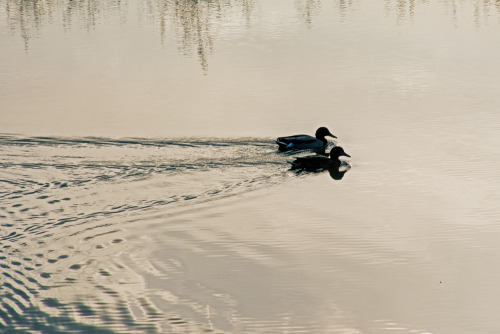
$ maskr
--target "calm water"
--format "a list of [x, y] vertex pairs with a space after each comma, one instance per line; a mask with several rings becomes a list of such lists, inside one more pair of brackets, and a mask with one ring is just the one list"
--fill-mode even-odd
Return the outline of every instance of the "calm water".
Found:
[[[322, 0], [269, 1], [251, 0], [202, 1], [138, 0], [24, 1], [0, 0], [0, 287], [0, 333], [358, 333], [363, 334], [410, 333], [499, 333], [500, 291], [500, 154], [500, 3], [496, 1], [414, 1]], [[319, 125], [328, 126], [351, 157], [352, 168], [345, 173], [293, 174], [286, 163], [298, 154], [279, 154], [273, 138], [296, 133], [313, 133]]]

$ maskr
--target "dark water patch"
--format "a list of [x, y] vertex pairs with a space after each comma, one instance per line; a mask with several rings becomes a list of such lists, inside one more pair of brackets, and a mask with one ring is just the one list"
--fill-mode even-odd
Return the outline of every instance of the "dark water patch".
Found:
[[150, 318], [164, 318], [164, 314], [157, 309], [149, 300], [143, 297], [139, 297], [141, 298], [138, 298], [138, 303], [141, 308], [144, 312], [147, 317]]
[[4, 309], [6, 312], [11, 322], [15, 322], [17, 319], [17, 321], [21, 319], [20, 315], [15, 308], [10, 305], [10, 304], [6, 302], [10, 298], [6, 298], [0, 303], [0, 307]]
[[81, 302], [76, 302], [75, 305], [77, 309], [77, 311], [80, 315], [88, 317], [91, 316], [95, 316], [96, 314], [96, 312], [89, 306]]
[[12, 323], [12, 321], [8, 313], [1, 307], [0, 308], [0, 320], [1, 318], [0, 325], [0, 329], [2, 328], [6, 329], [5, 328]]
[[[1, 238], [0, 239], [1, 240], [8, 240], [13, 238], [18, 235], [17, 234], [16, 232], [11, 232], [10, 234]], [[8, 225], [10, 226], [5, 226], [7, 227], [11, 227], [14, 225]]]
[[105, 290], [104, 293], [110, 295], [115, 296], [119, 296], [119, 293], [117, 291], [111, 290]]
[[21, 284], [22, 286], [23, 282], [20, 280], [15, 278], [10, 274], [8, 272], [4, 272], [3, 275], [8, 278], [12, 280], [17, 284]]
[[[91, 236], [88, 236], [83, 239], [84, 241], [88, 241], [98, 237], [105, 236], [107, 235], [116, 233], [120, 231], [121, 230], [116, 229], [114, 230], [113, 230], [101, 233], [95, 234]], [[114, 240], [113, 243], [115, 243]]]
[[128, 303], [122, 301], [121, 300], [117, 306], [117, 310], [119, 313], [121, 322], [122, 322], [128, 326], [133, 326], [134, 324], [134, 317], [133, 317]]
[[53, 315], [38, 307], [33, 305], [28, 306], [21, 309], [23, 316], [18, 313], [9, 305], [2, 304], [4, 310], [0, 310], [0, 317], [4, 320], [6, 324], [2, 330], [6, 333], [30, 333], [35, 331], [49, 334], [70, 333], [86, 333], [109, 334], [116, 332], [112, 329], [108, 329], [97, 326], [76, 321], [69, 316], [68, 310], [81, 308], [82, 306], [75, 303], [74, 305], [61, 303], [53, 299], [46, 305], [50, 309], [56, 309], [61, 312], [61, 315]]
[[44, 227], [43, 224], [34, 224], [30, 226], [29, 226], [24, 229], [24, 232], [29, 232], [34, 231], [36, 230]]
[[60, 308], [63, 306], [56, 298], [46, 298], [42, 300], [42, 302], [43, 304], [49, 307]]
[[99, 273], [100, 275], [108, 277], [112, 275], [107, 271], [102, 269], [98, 271], [100, 272]]
[[30, 299], [30, 298], [28, 294], [24, 291], [18, 288], [16, 288], [9, 283], [4, 283], [3, 286], [11, 290], [15, 295], [19, 296], [29, 303]]
[[65, 224], [69, 222], [73, 222], [78, 220], [78, 218], [74, 217], [70, 217], [68, 218], [63, 218], [59, 219], [57, 223], [53, 223], [54, 226], [57, 226]]

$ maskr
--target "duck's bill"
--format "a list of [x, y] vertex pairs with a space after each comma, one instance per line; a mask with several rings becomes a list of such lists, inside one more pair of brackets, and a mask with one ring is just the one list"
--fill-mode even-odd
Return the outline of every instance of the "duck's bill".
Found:
[[328, 136], [332, 137], [336, 139], [338, 138], [334, 135], [330, 133], [329, 132]]
[[345, 153], [343, 153], [343, 156], [351, 157], [349, 154]]

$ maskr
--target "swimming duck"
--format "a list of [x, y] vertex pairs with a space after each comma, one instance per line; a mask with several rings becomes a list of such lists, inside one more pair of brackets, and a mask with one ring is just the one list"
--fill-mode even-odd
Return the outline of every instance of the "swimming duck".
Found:
[[292, 166], [291, 167], [292, 170], [301, 170], [314, 172], [327, 169], [336, 168], [340, 167], [342, 163], [338, 157], [343, 156], [351, 157], [344, 150], [341, 146], [337, 146], [332, 148], [329, 158], [321, 156], [312, 156], [300, 157], [296, 158], [293, 162], [290, 162]]
[[280, 137], [275, 141], [279, 146], [280, 151], [298, 150], [307, 149], [314, 149], [321, 148], [327, 146], [328, 142], [325, 136], [336, 138], [326, 127], [321, 127], [317, 129], [314, 137], [307, 135], [297, 135], [285, 137]]

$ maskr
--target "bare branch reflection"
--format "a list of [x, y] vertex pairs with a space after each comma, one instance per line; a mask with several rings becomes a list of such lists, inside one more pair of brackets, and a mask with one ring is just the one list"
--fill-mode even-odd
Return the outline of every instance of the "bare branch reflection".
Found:
[[[407, 17], [411, 19], [414, 15], [415, 5], [415, 0], [386, 0], [386, 11], [390, 12], [394, 11], [398, 20], [398, 23], [406, 19]], [[426, 3], [426, 0], [422, 0], [421, 3]]]
[[105, 19], [108, 13], [119, 13], [124, 18], [127, 12], [126, 7], [122, 0], [112, 0], [108, 1], [94, 0], [64, 1], [65, 0], [5, 0], [5, 7], [7, 24], [12, 34], [19, 33], [24, 42], [25, 50], [28, 50], [30, 40], [39, 33], [43, 26], [49, 22], [53, 21], [54, 17], [58, 15], [62, 12], [63, 27], [68, 30], [72, 25], [73, 18], [76, 17], [83, 27], [88, 29], [95, 28], [99, 21]]
[[[482, 24], [487, 24], [489, 16], [490, 17], [492, 8], [495, 8], [498, 14], [500, 14], [500, 0], [472, 0], [468, 1], [452, 0], [444, 0], [439, 3], [444, 7], [446, 12], [451, 16], [454, 22], [457, 22], [459, 17], [459, 10], [465, 5], [469, 5], [473, 7], [475, 24], [476, 26], [480, 26]], [[385, 7], [387, 13], [395, 13], [398, 21], [398, 23], [414, 17], [416, 8], [419, 6], [428, 5], [430, 1], [426, 0], [385, 0]]]
[[173, 0], [147, 0], [146, 2], [150, 14], [154, 21], [158, 21], [162, 43], [165, 42], [169, 23], [171, 24], [176, 33], [179, 42], [178, 48], [184, 55], [189, 56], [195, 51], [198, 56], [201, 66], [205, 72], [208, 68], [208, 55], [213, 52], [214, 42], [214, 27], [212, 21], [223, 16], [223, 7], [221, 3], [215, 4], [208, 1], [204, 1], [200, 2], [191, 0], [177, 1]]
[[343, 18], [347, 15], [346, 14], [347, 9], [351, 8], [353, 4], [353, 0], [334, 0], [335, 7], [339, 13], [341, 18]]
[[226, 0], [146, 0], [146, 5], [148, 9], [148, 13], [158, 26], [160, 30], [161, 41], [164, 43], [166, 38], [168, 29], [170, 24], [176, 35], [178, 42], [178, 48], [184, 55], [189, 56], [195, 53], [198, 58], [202, 68], [206, 74], [208, 68], [208, 57], [214, 50], [214, 44], [215, 38], [225, 19], [234, 14], [231, 9], [239, 7], [247, 26], [250, 26], [251, 17], [254, 7], [254, 0], [242, 0], [238, 1]]
[[108, 13], [111, 13], [121, 15], [122, 21], [125, 20], [127, 12], [127, 3], [121, 0], [113, 0], [102, 2], [102, 0], [81, 0], [79, 1], [65, 1], [63, 7], [63, 23], [65, 28], [67, 29], [71, 27], [73, 19], [76, 15], [77, 18], [86, 29], [95, 28], [99, 21], [105, 19]]
[[[480, 26], [482, 21], [485, 24], [487, 24], [488, 19], [491, 13], [490, 12], [492, 6], [495, 6], [498, 14], [500, 14], [500, 0], [481, 0], [483, 1], [476, 0], [474, 3], [474, 10], [475, 22], [476, 26]], [[454, 3], [455, 5], [455, 1], [451, 1]], [[455, 13], [456, 15], [456, 10]]]
[[295, 0], [295, 7], [299, 14], [303, 19], [305, 24], [311, 29], [313, 18], [319, 14], [321, 10], [321, 0]]
[[250, 21], [251, 16], [254, 11], [255, 5], [255, 0], [242, 0], [242, 9], [243, 17], [245, 18], [247, 27], [250, 27], [251, 19]]
[[18, 29], [20, 35], [24, 42], [25, 49], [27, 49], [30, 40], [33, 36], [41, 27], [44, 19], [52, 17], [53, 5], [52, 1], [36, 1], [24, 0], [18, 1], [10, 0], [12, 1], [7, 1], [5, 5], [7, 18], [7, 23], [11, 32], [16, 32]]

